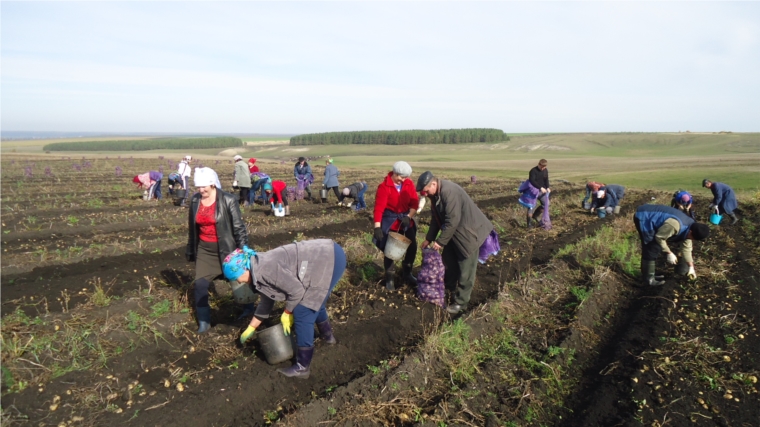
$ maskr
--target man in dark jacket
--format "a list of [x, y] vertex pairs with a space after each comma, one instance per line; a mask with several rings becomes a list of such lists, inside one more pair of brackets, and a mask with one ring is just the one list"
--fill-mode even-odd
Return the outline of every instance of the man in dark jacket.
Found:
[[493, 225], [467, 194], [462, 187], [450, 181], [435, 178], [430, 171], [426, 171], [419, 177], [416, 188], [421, 195], [431, 197], [431, 220], [429, 229], [421, 248], [431, 247], [436, 250], [443, 249], [442, 257], [446, 270], [444, 280], [446, 288], [454, 293], [454, 303], [448, 306], [447, 311], [452, 314], [457, 314], [466, 308], [474, 285], [478, 261], [479, 249], [493, 229]]
[[634, 216], [634, 223], [641, 239], [641, 269], [643, 283], [650, 285], [663, 285], [663, 281], [658, 280], [655, 274], [655, 263], [661, 252], [667, 255], [667, 262], [674, 265], [678, 263], [678, 259], [667, 243], [680, 244], [681, 248], [680, 254], [689, 267], [688, 276], [692, 279], [696, 278], [692, 255], [692, 240], [703, 240], [709, 236], [709, 227], [704, 224], [698, 223], [678, 209], [662, 205], [655, 205], [648, 204], [638, 207]]
[[625, 188], [621, 185], [610, 184], [599, 188], [593, 198], [591, 210], [592, 214], [597, 209], [604, 209], [607, 214], [612, 214], [616, 207], [620, 206], [620, 203], [624, 196], [625, 192]]
[[537, 220], [542, 216], [544, 208], [546, 205], [546, 195], [550, 193], [550, 189], [549, 176], [547, 168], [548, 161], [545, 159], [541, 159], [537, 165], [529, 171], [529, 181], [531, 185], [540, 191], [537, 200], [541, 202], [541, 207], [536, 206], [532, 209], [528, 209], [527, 214], [527, 224], [528, 228], [532, 228], [532, 221]]

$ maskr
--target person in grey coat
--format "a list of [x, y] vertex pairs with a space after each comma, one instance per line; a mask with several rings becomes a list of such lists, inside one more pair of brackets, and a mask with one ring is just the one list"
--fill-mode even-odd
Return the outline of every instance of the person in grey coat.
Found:
[[592, 213], [597, 209], [604, 209], [607, 214], [612, 214], [617, 206], [618, 207], [625, 194], [625, 188], [621, 185], [611, 184], [600, 187], [598, 191], [594, 195], [590, 212]]
[[421, 248], [431, 247], [436, 250], [443, 249], [442, 258], [446, 270], [444, 278], [445, 288], [454, 293], [454, 303], [447, 307], [447, 311], [452, 314], [457, 314], [467, 307], [474, 285], [480, 248], [493, 229], [493, 225], [469, 196], [462, 187], [450, 181], [436, 178], [430, 171], [426, 171], [418, 179], [416, 190], [423, 196], [428, 196], [431, 200], [431, 219], [429, 229]]
[[260, 296], [260, 301], [248, 328], [241, 334], [240, 342], [245, 343], [265, 319], [269, 318], [276, 301], [285, 301], [285, 307], [280, 321], [287, 336], [294, 326], [298, 350], [295, 364], [288, 368], [277, 370], [286, 376], [307, 379], [310, 374], [310, 367], [314, 351], [314, 329], [315, 323], [322, 339], [329, 344], [337, 344], [326, 310], [326, 304], [334, 288], [344, 273], [346, 266], [346, 256], [344, 250], [334, 241], [327, 239], [318, 239], [288, 244], [266, 252], [258, 253], [246, 248], [234, 252], [225, 259], [223, 268], [225, 276], [228, 280], [250, 285]]
[[333, 159], [332, 158], [326, 161], [326, 165], [323, 182], [323, 187], [327, 189], [332, 189], [335, 195], [339, 199], [338, 203], [340, 204], [339, 182], [338, 179], [340, 173], [337, 168], [333, 163]]
[[252, 185], [249, 168], [247, 164], [239, 154], [233, 157], [235, 162], [234, 174], [233, 187], [239, 187], [240, 191], [239, 196], [239, 204], [242, 206], [249, 206], [248, 198], [250, 189]]
[[738, 219], [734, 211], [738, 208], [738, 202], [734, 190], [726, 184], [719, 182], [713, 182], [707, 179], [704, 179], [702, 185], [704, 187], [710, 189], [713, 195], [713, 200], [709, 207], [711, 213], [717, 210], [720, 215], [724, 213], [732, 219], [732, 225], [737, 223]]

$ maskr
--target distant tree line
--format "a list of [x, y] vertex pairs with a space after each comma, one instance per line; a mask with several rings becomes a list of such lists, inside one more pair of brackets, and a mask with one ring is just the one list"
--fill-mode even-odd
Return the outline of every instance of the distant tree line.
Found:
[[199, 138], [162, 138], [142, 140], [91, 141], [69, 142], [54, 143], [48, 144], [43, 147], [43, 151], [140, 151], [158, 149], [190, 149], [221, 148], [236, 147], [243, 146], [243, 142], [240, 138], [232, 137], [203, 137]]
[[291, 137], [290, 146], [305, 145], [336, 145], [359, 144], [405, 145], [420, 144], [456, 144], [482, 142], [493, 142], [508, 141], [509, 137], [502, 130], [485, 128], [472, 128], [468, 129], [413, 130], [332, 132], [323, 133], [305, 134]]

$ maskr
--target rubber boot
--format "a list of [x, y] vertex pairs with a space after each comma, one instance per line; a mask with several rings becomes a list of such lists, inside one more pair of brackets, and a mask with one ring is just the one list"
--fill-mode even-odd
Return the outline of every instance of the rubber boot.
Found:
[[662, 286], [665, 282], [657, 278], [655, 274], [656, 265], [655, 261], [649, 261], [641, 260], [641, 267], [642, 279], [645, 284], [651, 286]]
[[290, 210], [289, 206], [285, 206], [284, 208], [285, 212], [285, 216], [289, 216], [290, 214]]
[[255, 310], [255, 304], [253, 303], [248, 303], [250, 304], [245, 304], [243, 305], [243, 309], [244, 309], [240, 316], [236, 320], [241, 320], [253, 314]]
[[308, 379], [310, 374], [310, 370], [309, 368], [313, 357], [314, 347], [298, 347], [295, 364], [288, 368], [277, 369], [279, 372], [288, 377], [294, 377], [304, 379]]
[[197, 333], [200, 334], [207, 332], [210, 328], [210, 307], [196, 307], [196, 314], [199, 325], [199, 329], [198, 329]]
[[405, 283], [412, 286], [416, 288], [417, 286], [417, 280], [415, 276], [413, 276], [412, 271], [412, 266], [410, 265], [405, 264], [403, 265], [402, 274], [402, 278]]
[[387, 290], [391, 291], [395, 290], [394, 280], [395, 270], [395, 266], [391, 266], [391, 268], [385, 271], [385, 275], [386, 287]]
[[529, 229], [529, 230], [533, 228], [533, 220], [529, 213], [528, 215], [527, 218], [527, 229]]
[[737, 223], [738, 222], [738, 218], [736, 217], [735, 213], [729, 213], [731, 214], [727, 214], [732, 220], [731, 224], [729, 225], [733, 225]]
[[337, 343], [337, 339], [334, 336], [333, 329], [328, 319], [326, 321], [316, 324], [321, 338], [323, 340], [328, 344], [333, 345]]

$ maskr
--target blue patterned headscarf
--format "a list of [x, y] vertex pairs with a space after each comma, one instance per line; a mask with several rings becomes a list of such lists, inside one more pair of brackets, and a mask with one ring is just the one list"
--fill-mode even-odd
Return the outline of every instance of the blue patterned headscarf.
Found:
[[253, 266], [251, 262], [251, 259], [256, 256], [257, 252], [244, 245], [243, 249], [237, 249], [226, 256], [223, 262], [223, 271], [224, 275], [229, 281], [233, 281], [239, 278], [246, 270], [250, 269], [252, 276], [253, 274]]

